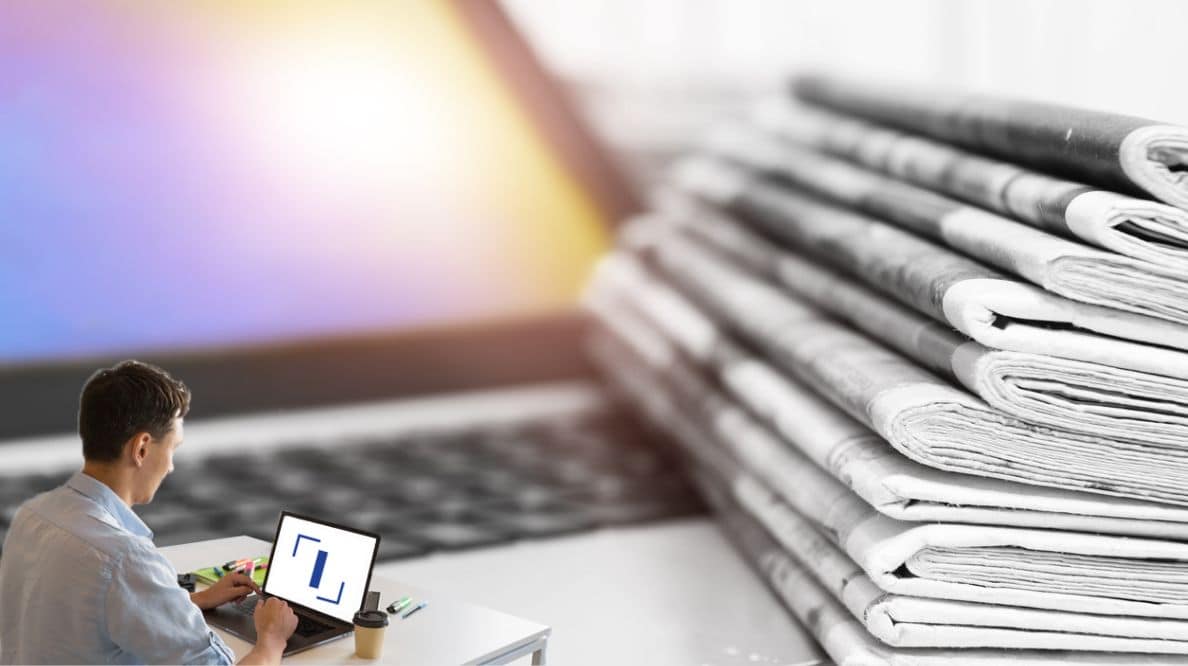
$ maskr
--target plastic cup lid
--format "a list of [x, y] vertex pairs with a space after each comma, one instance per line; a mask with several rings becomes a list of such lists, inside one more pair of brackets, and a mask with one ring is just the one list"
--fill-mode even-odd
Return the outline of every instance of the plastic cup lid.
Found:
[[379, 610], [364, 610], [356, 613], [354, 617], [354, 625], [366, 628], [379, 628], [388, 626], [389, 620], [387, 613]]

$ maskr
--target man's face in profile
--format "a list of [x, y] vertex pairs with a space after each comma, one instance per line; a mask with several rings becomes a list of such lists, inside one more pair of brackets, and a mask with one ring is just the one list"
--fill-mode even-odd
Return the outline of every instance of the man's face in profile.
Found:
[[163, 437], [149, 442], [146, 448], [146, 454], [138, 477], [137, 490], [134, 500], [135, 504], [144, 504], [150, 502], [159, 488], [165, 477], [173, 471], [173, 456], [177, 447], [181, 445], [184, 435], [183, 418], [174, 418], [172, 427]]

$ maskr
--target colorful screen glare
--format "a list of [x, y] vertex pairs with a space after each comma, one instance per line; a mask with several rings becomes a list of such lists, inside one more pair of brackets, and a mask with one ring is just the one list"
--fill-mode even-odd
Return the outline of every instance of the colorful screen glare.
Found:
[[132, 2], [31, 0], [0, 3], [0, 314], [0, 362], [234, 345], [378, 331], [541, 311], [572, 303], [606, 237], [597, 210], [540, 137], [449, 6], [431, 0], [322, 2]]

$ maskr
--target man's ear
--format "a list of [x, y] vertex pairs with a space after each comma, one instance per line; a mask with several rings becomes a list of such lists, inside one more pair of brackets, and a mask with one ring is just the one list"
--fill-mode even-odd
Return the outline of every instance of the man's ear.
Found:
[[130, 449], [129, 456], [132, 463], [138, 468], [143, 466], [148, 454], [148, 447], [152, 440], [151, 435], [147, 432], [140, 432], [132, 437], [127, 445]]

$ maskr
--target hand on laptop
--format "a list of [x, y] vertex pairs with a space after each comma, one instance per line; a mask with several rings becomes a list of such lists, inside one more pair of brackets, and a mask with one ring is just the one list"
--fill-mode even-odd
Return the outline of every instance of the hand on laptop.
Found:
[[298, 618], [284, 601], [275, 597], [270, 597], [265, 601], [258, 603], [254, 612], [254, 622], [257, 636], [255, 647], [238, 662], [241, 665], [265, 664], [270, 665], [279, 664], [287, 641], [294, 632], [298, 623]]
[[276, 642], [282, 646], [294, 632], [298, 623], [298, 618], [285, 601], [276, 597], [270, 597], [265, 601], [257, 605], [254, 614], [254, 619], [257, 635], [257, 644], [268, 642]]
[[228, 602], [241, 600], [252, 592], [261, 593], [260, 588], [250, 577], [242, 573], [235, 572], [227, 574], [210, 587], [202, 591], [192, 594], [191, 598], [196, 605], [205, 610], [214, 608]]

